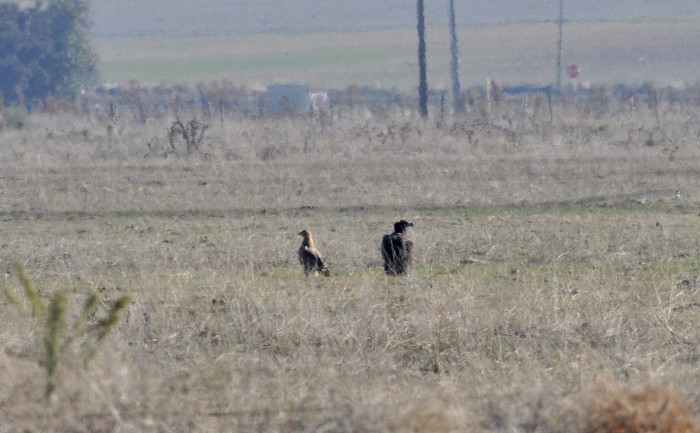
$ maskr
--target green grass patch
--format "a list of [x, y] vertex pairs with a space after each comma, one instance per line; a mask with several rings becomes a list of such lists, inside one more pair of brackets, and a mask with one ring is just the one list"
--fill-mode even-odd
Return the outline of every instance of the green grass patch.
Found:
[[106, 81], [128, 80], [129, 76], [148, 81], [166, 79], [187, 81], [208, 79], [233, 74], [269, 74], [288, 71], [301, 71], [321, 68], [348, 67], [356, 67], [367, 64], [377, 64], [389, 60], [399, 59], [411, 54], [413, 50], [406, 48], [393, 48], [350, 50], [326, 50], [310, 52], [281, 52], [258, 54], [242, 54], [238, 55], [226, 54], [220, 56], [194, 57], [142, 58], [137, 59], [107, 60], [99, 62], [98, 68]]

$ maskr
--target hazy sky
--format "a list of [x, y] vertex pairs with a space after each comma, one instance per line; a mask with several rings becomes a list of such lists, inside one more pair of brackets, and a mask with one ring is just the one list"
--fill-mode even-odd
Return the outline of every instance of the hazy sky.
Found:
[[[94, 0], [92, 4], [93, 29], [97, 37], [122, 36], [159, 36], [163, 37], [281, 32], [292, 33], [332, 30], [364, 30], [413, 26], [415, 22], [415, 1], [411, 0], [157, 0]], [[700, 16], [700, 0], [564, 0], [565, 18], [571, 20], [618, 20], [682, 18], [690, 16]], [[459, 26], [486, 24], [554, 20], [558, 17], [559, 0], [455, 0]], [[427, 25], [446, 25], [448, 1], [425, 0]]]

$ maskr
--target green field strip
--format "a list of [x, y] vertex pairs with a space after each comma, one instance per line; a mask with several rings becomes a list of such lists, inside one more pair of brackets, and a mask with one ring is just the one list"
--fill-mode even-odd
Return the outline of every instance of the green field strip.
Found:
[[334, 51], [308, 52], [289, 54], [270, 54], [252, 55], [191, 58], [164, 58], [129, 60], [113, 61], [101, 61], [98, 66], [102, 74], [107, 78], [116, 76], [151, 77], [196, 76], [217, 75], [229, 73], [238, 73], [271, 72], [328, 67], [347, 66], [385, 62], [391, 60], [403, 58], [412, 55], [414, 50], [406, 48], [391, 48], [389, 49]]

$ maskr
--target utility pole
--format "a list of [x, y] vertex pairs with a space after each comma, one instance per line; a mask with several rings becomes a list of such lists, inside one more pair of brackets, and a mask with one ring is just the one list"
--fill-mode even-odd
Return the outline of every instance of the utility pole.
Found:
[[563, 10], [563, 0], [559, 0], [559, 8], [558, 31], [559, 29], [557, 47], [558, 51], [557, 58], [557, 67], [556, 86], [557, 90], [561, 93], [561, 77], [562, 71], [561, 67], [562, 49], [562, 43], [563, 23], [564, 19]]
[[425, 32], [424, 5], [423, 0], [417, 0], [417, 29], [419, 41], [418, 52], [419, 74], [419, 110], [422, 117], [427, 119], [428, 115], [428, 96], [427, 73], [426, 51]]
[[463, 112], [465, 107], [464, 100], [461, 96], [461, 87], [459, 73], [460, 66], [458, 45], [456, 27], [456, 21], [454, 5], [454, 0], [450, 0], [449, 5], [449, 16], [451, 39], [450, 47], [451, 55], [451, 69], [452, 87], [454, 102], [454, 109], [456, 113]]

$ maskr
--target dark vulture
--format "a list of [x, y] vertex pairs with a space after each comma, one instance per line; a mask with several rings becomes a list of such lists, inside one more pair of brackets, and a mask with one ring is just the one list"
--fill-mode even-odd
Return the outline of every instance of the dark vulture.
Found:
[[381, 245], [381, 251], [384, 264], [384, 270], [389, 275], [403, 275], [407, 274], [409, 269], [412, 265], [413, 255], [413, 242], [405, 238], [407, 227], [415, 226], [413, 223], [402, 220], [394, 223], [394, 232], [383, 237]]
[[303, 241], [301, 246], [298, 251], [299, 260], [304, 269], [305, 275], [312, 275], [316, 276], [320, 273], [325, 276], [330, 276], [330, 272], [319, 250], [315, 248], [311, 232], [307, 230], [302, 230], [297, 234], [303, 237]]

